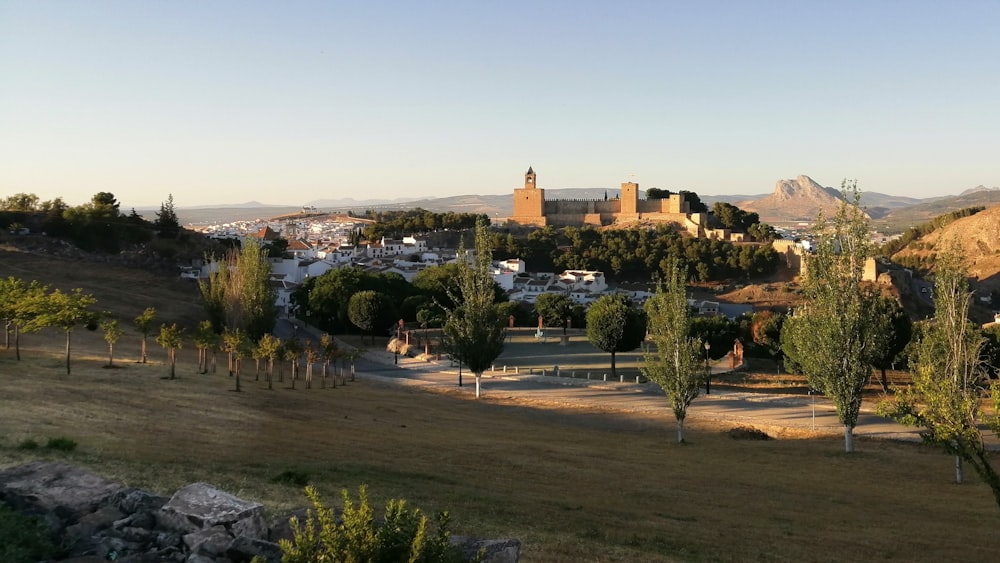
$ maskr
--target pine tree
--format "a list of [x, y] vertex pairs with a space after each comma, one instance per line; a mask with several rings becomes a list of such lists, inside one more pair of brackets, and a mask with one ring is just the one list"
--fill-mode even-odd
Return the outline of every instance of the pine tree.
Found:
[[154, 225], [158, 233], [161, 238], [177, 238], [180, 232], [180, 226], [178, 218], [175, 211], [173, 196], [169, 193], [167, 201], [161, 204], [160, 211], [156, 213], [157, 218]]

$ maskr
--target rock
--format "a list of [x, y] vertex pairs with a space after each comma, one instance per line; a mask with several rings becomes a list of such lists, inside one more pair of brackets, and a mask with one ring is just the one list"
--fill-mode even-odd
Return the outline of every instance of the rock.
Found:
[[218, 525], [188, 534], [183, 537], [183, 542], [191, 552], [216, 557], [224, 554], [227, 548], [231, 543], [233, 538], [223, 525]]
[[225, 555], [229, 558], [232, 563], [248, 563], [256, 556], [263, 556], [268, 563], [280, 563], [282, 558], [282, 551], [278, 544], [262, 540], [248, 538], [241, 536], [233, 539], [231, 543], [226, 550]]
[[64, 524], [73, 523], [82, 516], [93, 512], [107, 503], [114, 494], [124, 489], [123, 485], [111, 482], [85, 470], [65, 464], [40, 461], [0, 470], [0, 499], [19, 510], [39, 514], [52, 513]]
[[130, 514], [145, 511], [150, 512], [160, 509], [169, 499], [165, 497], [154, 495], [144, 490], [133, 488], [127, 488], [116, 493], [112, 496], [111, 501], [120, 510], [124, 513]]
[[276, 543], [283, 538], [290, 541], [294, 539], [291, 526], [291, 519], [296, 518], [300, 526], [304, 525], [308, 518], [309, 509], [305, 508], [301, 508], [293, 511], [281, 518], [275, 525], [271, 527], [269, 541]]
[[521, 543], [518, 539], [483, 539], [459, 536], [452, 536], [450, 540], [452, 544], [461, 548], [464, 556], [467, 560], [471, 559], [481, 552], [483, 553], [483, 563], [518, 563]]
[[158, 521], [178, 531], [188, 533], [222, 524], [234, 536], [245, 536], [258, 539], [267, 536], [267, 528], [263, 515], [263, 505], [241, 499], [204, 483], [195, 483], [178, 490], [162, 508], [158, 515]]

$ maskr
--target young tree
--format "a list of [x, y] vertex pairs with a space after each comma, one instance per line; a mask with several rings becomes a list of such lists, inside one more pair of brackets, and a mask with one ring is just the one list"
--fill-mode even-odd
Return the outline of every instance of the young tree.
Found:
[[363, 331], [370, 333], [372, 344], [374, 341], [376, 332], [387, 328], [396, 319], [396, 309], [390, 297], [385, 294], [369, 290], [354, 294], [350, 299], [348, 307], [348, 313], [351, 323]]
[[295, 384], [298, 374], [299, 361], [303, 351], [303, 346], [301, 341], [296, 338], [289, 338], [285, 343], [283, 355], [285, 360], [289, 361], [291, 378], [291, 388], [295, 390]]
[[[481, 219], [476, 222], [475, 235], [475, 256], [471, 265], [465, 260], [459, 261], [458, 280], [460, 295], [451, 295], [457, 306], [449, 311], [443, 329], [445, 349], [466, 365], [475, 377], [477, 399], [481, 396], [481, 375], [503, 351], [504, 344], [506, 319], [502, 317], [496, 304], [495, 282], [491, 274], [492, 262], [492, 250], [489, 244], [489, 235], [486, 222]], [[460, 249], [460, 256], [464, 250], [464, 244]]]
[[45, 297], [38, 309], [39, 313], [34, 321], [39, 327], [56, 326], [64, 330], [66, 336], [65, 349], [65, 362], [67, 375], [71, 374], [71, 336], [74, 329], [81, 325], [88, 326], [96, 324], [97, 314], [89, 309], [97, 301], [90, 294], [85, 294], [78, 288], [65, 294], [58, 288]]
[[601, 350], [611, 354], [611, 369], [613, 377], [617, 377], [616, 364], [616, 353], [630, 351], [639, 347], [646, 334], [646, 320], [644, 314], [633, 306], [631, 299], [625, 294], [604, 295], [591, 305], [587, 313], [587, 336], [592, 345]]
[[[323, 363], [321, 385], [324, 389], [328, 374], [330, 362], [337, 358], [340, 352], [339, 347], [335, 339], [329, 333], [325, 333], [320, 337], [319, 344]], [[334, 375], [333, 382], [333, 387], [336, 388], [336, 378]]]
[[700, 381], [707, 376], [705, 363], [701, 361], [702, 341], [689, 336], [690, 328], [690, 317], [684, 280], [681, 268], [674, 266], [673, 270], [659, 287], [656, 294], [646, 302], [645, 309], [648, 320], [649, 337], [656, 350], [646, 350], [643, 372], [650, 380], [658, 384], [665, 392], [677, 422], [677, 443], [684, 443], [684, 424], [688, 407], [698, 395]]
[[123, 330], [119, 325], [118, 319], [108, 318], [101, 322], [101, 327], [105, 341], [108, 343], [109, 360], [108, 365], [109, 368], [113, 367], [114, 347], [117, 342], [123, 334]]
[[198, 372], [204, 374], [208, 372], [208, 351], [218, 346], [219, 342], [219, 336], [214, 330], [211, 321], [207, 320], [203, 320], [197, 326], [193, 337], [194, 343], [198, 351]]
[[42, 313], [48, 296], [48, 286], [43, 285], [36, 281], [32, 281], [26, 288], [22, 283], [8, 286], [10, 293], [8, 298], [12, 304], [12, 317], [15, 331], [14, 338], [16, 360], [20, 362], [20, 333], [25, 332], [36, 332], [45, 326], [37, 320]]
[[879, 355], [877, 335], [887, 329], [880, 325], [876, 314], [878, 295], [862, 283], [864, 264], [873, 253], [869, 220], [860, 207], [860, 194], [855, 183], [844, 182], [844, 199], [831, 223], [821, 216], [816, 225], [817, 250], [815, 255], [807, 256], [804, 288], [806, 303], [795, 309], [783, 328], [783, 342], [788, 341], [785, 353], [806, 375], [810, 385], [833, 401], [840, 421], [844, 428], [845, 451], [853, 453], [853, 432], [861, 407], [863, 389], [870, 377], [875, 359]]
[[969, 463], [980, 477], [990, 487], [996, 502], [1000, 506], [1000, 476], [993, 464], [993, 454], [986, 447], [979, 423], [983, 418], [994, 434], [1000, 433], [1000, 386], [992, 385], [993, 411], [987, 414], [980, 407], [981, 393], [990, 386], [988, 374], [982, 361], [983, 338], [979, 330], [969, 322], [968, 313], [972, 296], [962, 264], [962, 257], [957, 244], [952, 244], [943, 253], [939, 253], [935, 271], [934, 292], [936, 313], [933, 321], [924, 327], [911, 359], [912, 386], [897, 389], [895, 400], [880, 403], [880, 412], [904, 424], [925, 428], [920, 434], [924, 441], [942, 447], [944, 451], [955, 456], [956, 482], [963, 481], [963, 462]]
[[16, 329], [17, 325], [15, 321], [16, 309], [18, 304], [25, 294], [25, 288], [24, 283], [21, 279], [12, 277], [0, 279], [0, 318], [3, 319], [5, 327], [5, 348], [10, 349], [10, 333], [12, 328]]
[[321, 359], [322, 355], [321, 351], [316, 349], [312, 341], [308, 340], [305, 344], [305, 350], [304, 352], [306, 364], [306, 374], [305, 372], [306, 389], [311, 389], [313, 377], [313, 366]]
[[147, 360], [147, 342], [148, 336], [152, 333], [154, 324], [156, 317], [156, 309], [152, 307], [148, 307], [132, 321], [136, 329], [141, 335], [140, 363], [146, 364]]
[[183, 344], [184, 330], [175, 323], [171, 325], [162, 324], [156, 340], [162, 347], [168, 351], [168, 359], [170, 366], [170, 374], [169, 379], [175, 379], [176, 351], [181, 348]]
[[257, 347], [261, 356], [266, 360], [266, 365], [265, 372], [269, 390], [273, 388], [273, 373], [274, 361], [278, 358], [282, 343], [280, 339], [276, 338], [269, 333], [262, 336], [258, 341]]

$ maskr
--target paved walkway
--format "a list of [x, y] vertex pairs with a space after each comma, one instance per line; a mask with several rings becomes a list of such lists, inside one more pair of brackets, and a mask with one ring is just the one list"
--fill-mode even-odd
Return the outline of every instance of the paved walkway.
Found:
[[[583, 373], [577, 373], [577, 378], [534, 375], [491, 370], [483, 375], [482, 392], [484, 397], [502, 397], [534, 403], [575, 408], [590, 408], [665, 417], [673, 422], [673, 415], [659, 387], [651, 383], [604, 381], [583, 379]], [[776, 435], [786, 430], [843, 436], [843, 428], [838, 421], [832, 401], [820, 396], [784, 395], [729, 390], [714, 386], [710, 395], [701, 394], [688, 409], [688, 421], [693, 424], [703, 421], [750, 425]], [[459, 370], [446, 360], [430, 362], [382, 351], [369, 351], [358, 363], [358, 374], [362, 377], [374, 377], [407, 385], [447, 388], [451, 391], [474, 395], [474, 376], [463, 369], [464, 388], [457, 388]], [[916, 429], [903, 426], [874, 414], [874, 403], [865, 402], [855, 432], [856, 436], [886, 439], [920, 440]], [[723, 367], [712, 367], [717, 375], [725, 371]]]

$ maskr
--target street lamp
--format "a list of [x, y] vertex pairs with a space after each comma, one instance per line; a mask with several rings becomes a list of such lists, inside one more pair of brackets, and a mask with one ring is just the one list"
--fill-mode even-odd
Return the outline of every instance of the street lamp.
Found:
[[711, 347], [707, 340], [704, 344], [705, 354], [706, 376], [706, 395], [710, 395], [710, 388], [711, 370], [709, 362], [709, 352]]

